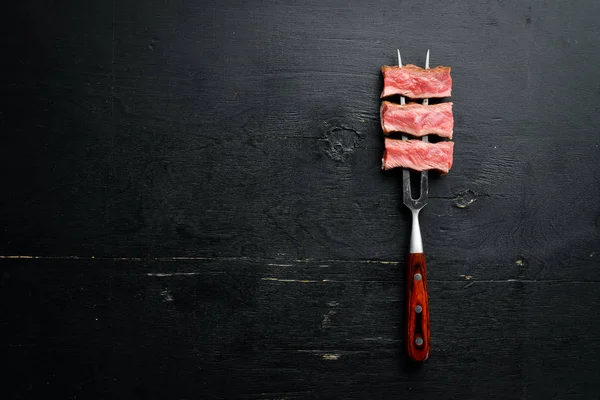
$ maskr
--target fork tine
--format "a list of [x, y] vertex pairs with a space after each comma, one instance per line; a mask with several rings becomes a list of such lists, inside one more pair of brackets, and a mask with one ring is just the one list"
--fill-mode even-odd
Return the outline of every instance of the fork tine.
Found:
[[[428, 196], [428, 171], [422, 171], [420, 174], [420, 190], [419, 197], [415, 199], [412, 194], [410, 171], [406, 168], [403, 169], [403, 203], [412, 210], [419, 210], [427, 204]], [[428, 49], [424, 68], [429, 69], [429, 64], [430, 52]], [[401, 67], [400, 51], [398, 49], [398, 56], [399, 66]], [[422, 139], [424, 142], [428, 142], [428, 136], [423, 136]], [[424, 99], [423, 104], [428, 106], [428, 99]], [[402, 135], [402, 140], [407, 140], [407, 135]], [[404, 104], [404, 97], [401, 96], [401, 104]]]
[[402, 170], [403, 184], [403, 201], [405, 205], [409, 205], [406, 203], [409, 203], [412, 199], [411, 187], [410, 174], [410, 170], [407, 168], [403, 168]]
[[[410, 172], [407, 168], [403, 168], [402, 177], [403, 175], [403, 201], [405, 204], [412, 199], [411, 189], [410, 176]], [[398, 66], [402, 68], [402, 63], [400, 50], [397, 48], [398, 62]], [[403, 105], [405, 104], [405, 100], [404, 96], [400, 96], [400, 104]], [[402, 140], [406, 140], [408, 139], [406, 135], [402, 135]]]
[[[421, 174], [421, 188], [420, 186], [421, 191], [419, 200], [423, 199], [427, 202], [428, 194], [428, 171], [422, 171]], [[428, 49], [426, 57], [425, 69], [429, 69], [430, 57], [430, 50]], [[428, 136], [426, 135], [422, 137], [423, 142], [428, 142], [429, 140]], [[424, 106], [429, 104], [429, 99], [424, 99], [423, 102]]]
[[418, 200], [427, 202], [428, 196], [428, 171], [423, 171], [422, 170], [421, 175], [420, 196]]
[[[427, 199], [428, 193], [428, 172], [424, 170], [421, 174], [421, 197], [425, 196], [425, 199]], [[426, 57], [425, 68], [425, 69], [429, 69], [430, 67], [429, 63], [430, 61], [430, 50], [428, 49]], [[421, 139], [425, 142], [428, 142], [429, 140], [428, 136], [426, 135]], [[429, 99], [424, 99], [423, 103], [424, 105], [428, 105], [429, 103]]]
[[[398, 66], [401, 67], [402, 67], [402, 63], [400, 51], [401, 50], [397, 49], [398, 62]], [[400, 104], [403, 105], [405, 104], [405, 98], [404, 96], [400, 96]]]

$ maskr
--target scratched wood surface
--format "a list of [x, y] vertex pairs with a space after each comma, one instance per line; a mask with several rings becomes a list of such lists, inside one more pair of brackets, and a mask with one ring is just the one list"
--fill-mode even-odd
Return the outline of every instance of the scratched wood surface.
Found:
[[[38, 398], [51, 392], [69, 398], [244, 398], [248, 399], [357, 398], [589, 399], [597, 397], [600, 349], [600, 191], [600, 85], [597, 72], [600, 4], [589, 0], [574, 5], [532, 1], [433, 2], [429, 1], [157, 1], [75, 1], [62, 5], [34, 0], [18, 3], [5, 16], [0, 81], [0, 165], [3, 181], [0, 202], [0, 319], [7, 398]], [[400, 174], [379, 171], [383, 142], [379, 121], [380, 65], [393, 63], [399, 46], [407, 63], [423, 64], [426, 50], [431, 49], [432, 65], [451, 65], [454, 82], [455, 164], [449, 175], [430, 179], [430, 200], [421, 217], [428, 266], [432, 338], [432, 357], [420, 367], [408, 363], [403, 349], [404, 289], [403, 263], [408, 242], [409, 216], [401, 204]]]

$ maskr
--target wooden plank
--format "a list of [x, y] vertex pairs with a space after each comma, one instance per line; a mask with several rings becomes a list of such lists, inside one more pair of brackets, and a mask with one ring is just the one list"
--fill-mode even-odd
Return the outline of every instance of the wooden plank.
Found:
[[433, 353], [429, 361], [417, 370], [407, 362], [403, 349], [403, 284], [399, 267], [368, 275], [374, 265], [362, 262], [356, 266], [364, 275], [348, 269], [331, 276], [333, 267], [307, 261], [302, 272], [284, 264], [249, 261], [215, 261], [3, 260], [0, 297], [4, 311], [1, 322], [12, 367], [9, 375], [13, 397], [34, 395], [46, 391], [84, 397], [115, 393], [125, 398], [136, 394], [159, 398], [175, 392], [182, 398], [197, 395], [249, 398], [298, 398], [339, 395], [347, 398], [385, 397], [393, 393], [416, 393], [425, 396], [473, 397], [473, 390], [501, 398], [508, 389], [514, 398], [544, 396], [570, 398], [597, 387], [593, 378], [598, 354], [600, 323], [588, 317], [598, 306], [598, 283], [530, 281], [498, 282], [430, 281]]
[[[407, 5], [394, 8], [381, 20], [362, 4], [332, 31], [319, 25], [344, 10], [317, 2], [304, 9], [282, 4], [254, 9], [251, 17], [241, 4], [154, 4], [141, 10], [137, 3], [118, 2], [115, 14], [114, 65], [110, 57], [112, 28], [109, 17], [95, 25], [89, 41], [59, 42], [59, 52], [50, 58], [50, 72], [29, 66], [17, 91], [37, 92], [33, 105], [19, 95], [12, 99], [21, 114], [32, 109], [34, 118], [22, 118], [12, 137], [26, 131], [29, 136], [3, 143], [1, 159], [10, 176], [0, 212], [7, 228], [1, 233], [1, 254], [137, 256], [205, 255], [271, 257], [283, 252], [294, 257], [388, 259], [398, 257], [391, 240], [404, 241], [397, 179], [378, 172], [382, 143], [377, 117], [381, 84], [379, 65], [392, 62], [399, 32], [347, 29], [369, 14], [378, 26], [401, 16]], [[551, 33], [551, 21], [563, 21], [562, 13], [581, 20], [581, 26], [588, 26], [595, 4], [576, 10], [544, 9], [544, 18], [535, 18], [537, 6], [477, 6], [457, 5], [446, 14], [433, 17], [437, 26], [472, 26], [473, 15], [485, 15], [480, 21], [484, 42], [466, 28], [454, 29], [444, 46], [432, 47], [435, 62], [453, 64], [457, 127], [455, 168], [449, 176], [432, 180], [432, 196], [447, 199], [442, 210], [430, 205], [424, 223], [435, 235], [460, 236], [459, 229], [471, 229], [468, 239], [446, 243], [448, 250], [464, 243], [488, 241], [479, 263], [501, 263], [489, 257], [515, 249], [511, 257], [540, 257], [526, 252], [548, 251], [543, 260], [583, 258], [598, 250], [587, 247], [598, 238], [598, 140], [594, 129], [599, 114], [593, 110], [597, 95], [592, 85], [577, 84], [577, 97], [563, 71], [586, 53], [586, 62], [577, 63], [577, 83], [593, 75], [598, 53], [588, 51], [594, 43], [573, 27]], [[407, 59], [422, 62], [424, 49], [435, 42], [430, 33], [417, 37], [405, 51]], [[77, 31], [93, 15], [74, 10], [67, 29]], [[474, 209], [456, 215], [452, 207], [475, 199]], [[476, 209], [491, 197], [499, 197], [486, 214]], [[21, 56], [30, 64], [49, 61], [28, 53]], [[66, 61], [69, 53], [82, 51], [81, 64]], [[585, 250], [569, 255], [570, 246], [584, 241]], [[503, 48], [510, 48], [516, 63], [506, 63]], [[416, 29], [416, 20], [409, 19], [401, 31]], [[372, 241], [383, 233], [387, 239], [382, 246]], [[569, 96], [560, 102], [553, 101], [558, 92]], [[564, 137], [578, 137], [565, 149]], [[565, 43], [558, 55], [552, 43]], [[280, 11], [286, 16], [272, 20], [271, 14]], [[54, 26], [40, 27], [55, 35]], [[571, 190], [575, 180], [582, 190]], [[507, 12], [515, 18], [499, 18]], [[37, 46], [50, 46], [44, 39]], [[70, 157], [55, 157], [65, 151]]]
[[[201, 186], [187, 186], [191, 191], [181, 189], [171, 193], [172, 186], [162, 189], [158, 185], [156, 197], [142, 197], [133, 189], [112, 200], [112, 224], [104, 228], [104, 236], [98, 237], [94, 227], [93, 216], [80, 220], [78, 225], [69, 225], [57, 215], [34, 213], [25, 217], [13, 213], [12, 218], [24, 221], [23, 226], [4, 245], [14, 251], [6, 255], [27, 255], [45, 249], [57, 240], [64, 244], [55, 251], [60, 255], [75, 255], [88, 248], [89, 256], [107, 256], [105, 248], [116, 251], [115, 256], [149, 256], [180, 251], [174, 255], [208, 257], [257, 257], [288, 260], [304, 259], [349, 261], [356, 260], [401, 262], [408, 248], [409, 218], [400, 202], [399, 181], [393, 177], [375, 175], [379, 183], [365, 182], [365, 186], [371, 185], [373, 191], [363, 192], [361, 187], [351, 181], [345, 186], [322, 186], [317, 178], [304, 188], [291, 181], [273, 189], [241, 172], [234, 181], [245, 182], [246, 188], [238, 186], [223, 193], [206, 193]], [[511, 207], [523, 198], [489, 196], [480, 198], [464, 208], [458, 208], [456, 198], [433, 198], [424, 211], [421, 220], [425, 245], [433, 279], [454, 279], [461, 275], [471, 275], [481, 279], [569, 279], [573, 276], [599, 280], [597, 265], [600, 253], [600, 233], [593, 217], [596, 204], [592, 201], [580, 207], [565, 209], [562, 204], [540, 201], [547, 208], [535, 209], [533, 198], [530, 207], [519, 211]], [[36, 232], [27, 230], [32, 224], [50, 217], [53, 222], [45, 227], [65, 225], [55, 236], [42, 239], [36, 237]], [[240, 196], [240, 207], [218, 203], [223, 196]], [[388, 190], [389, 198], [374, 200], [369, 194], [377, 190], [377, 185]], [[290, 198], [283, 193], [298, 193]]]
[[[377, 155], [381, 150], [356, 150], [350, 166], [332, 160], [325, 154], [332, 148], [326, 141], [266, 139], [254, 142], [261, 151], [259, 163], [256, 152], [247, 153], [245, 143], [233, 142], [202, 149], [178, 153], [150, 162], [153, 153], [135, 152], [148, 160], [133, 164], [134, 155], [117, 168], [122, 172], [119, 186], [105, 187], [74, 180], [72, 191], [62, 187], [52, 188], [44, 202], [25, 199], [34, 189], [7, 198], [2, 212], [9, 229], [4, 231], [3, 253], [7, 255], [39, 254], [105, 256], [157, 256], [162, 255], [278, 257], [297, 258], [396, 260], [404, 253], [409, 221], [402, 207], [398, 175], [379, 173]], [[565, 181], [559, 203], [549, 194], [481, 194], [477, 188], [448, 193], [440, 192], [434, 179], [431, 190], [433, 198], [421, 216], [426, 248], [432, 257], [464, 263], [467, 258], [477, 265], [498, 266], [516, 262], [520, 258], [565, 266], [595, 259], [594, 254], [600, 254], [596, 199], [599, 186], [592, 183], [593, 176], [588, 174], [589, 190], [584, 193], [572, 192]], [[216, 160], [224, 154], [239, 158], [236, 164], [220, 163]], [[463, 178], [450, 174], [445, 180], [459, 186]], [[17, 211], [23, 206], [28, 208], [26, 215]], [[573, 206], [563, 206], [570, 201]]]

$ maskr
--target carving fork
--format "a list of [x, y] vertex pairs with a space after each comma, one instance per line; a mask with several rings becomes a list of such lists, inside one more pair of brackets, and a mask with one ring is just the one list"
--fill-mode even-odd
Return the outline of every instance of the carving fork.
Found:
[[[430, 325], [427, 284], [426, 263], [418, 218], [420, 210], [427, 204], [428, 196], [428, 171], [421, 171], [420, 176], [420, 196], [416, 199], [412, 197], [410, 173], [409, 169], [403, 168], [403, 203], [412, 211], [412, 223], [409, 253], [406, 260], [407, 325], [407, 351], [410, 358], [416, 361], [424, 361], [428, 358], [430, 351]], [[429, 51], [428, 49], [425, 68], [429, 70]], [[398, 49], [398, 66], [402, 67], [400, 52]], [[400, 104], [405, 104], [405, 98], [400, 95]], [[423, 135], [422, 140], [428, 142], [428, 137]], [[428, 106], [428, 99], [424, 99], [423, 104]], [[403, 135], [401, 140], [407, 140], [407, 136]]]

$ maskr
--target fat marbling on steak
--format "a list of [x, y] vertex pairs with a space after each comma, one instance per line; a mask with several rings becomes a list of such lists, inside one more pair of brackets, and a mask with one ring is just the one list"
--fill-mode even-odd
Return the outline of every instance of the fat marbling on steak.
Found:
[[454, 122], [451, 102], [437, 104], [435, 105], [424, 105], [416, 103], [407, 103], [402, 105], [386, 101], [382, 101], [380, 110], [381, 124], [384, 134], [388, 135], [393, 132], [403, 132], [418, 137], [430, 134], [435, 134], [441, 137], [452, 139]]
[[387, 97], [393, 95], [400, 95], [415, 99], [422, 98], [437, 98], [448, 97], [451, 95], [452, 83], [452, 79], [450, 75], [450, 67], [439, 66], [432, 69], [424, 69], [414, 65], [409, 64], [403, 67], [391, 66], [383, 66], [382, 70], [384, 81], [384, 88], [381, 94], [381, 98]]
[[385, 137], [385, 149], [382, 161], [382, 169], [386, 170], [398, 167], [410, 168], [417, 171], [432, 170], [438, 170], [445, 174], [449, 172], [453, 162], [453, 151], [454, 143], [449, 141], [434, 143], [425, 142], [420, 140], [402, 140], [389, 138]]

